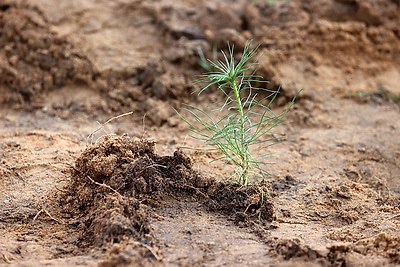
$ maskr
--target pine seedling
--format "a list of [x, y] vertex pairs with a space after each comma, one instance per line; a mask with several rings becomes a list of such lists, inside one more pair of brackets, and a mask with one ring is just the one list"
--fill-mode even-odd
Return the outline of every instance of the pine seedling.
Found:
[[[213, 111], [209, 112], [189, 104], [184, 104], [183, 110], [187, 111], [191, 119], [187, 118], [178, 112], [179, 116], [185, 121], [191, 132], [191, 136], [204, 142], [211, 147], [207, 149], [189, 148], [199, 150], [215, 150], [221, 152], [222, 156], [215, 160], [223, 160], [228, 164], [234, 167], [234, 173], [238, 182], [244, 185], [248, 185], [252, 178], [259, 176], [264, 177], [268, 172], [265, 165], [270, 164], [264, 160], [272, 154], [265, 152], [268, 147], [278, 142], [284, 135], [273, 132], [274, 128], [281, 123], [283, 118], [295, 101], [295, 97], [284, 111], [277, 115], [272, 112], [270, 107], [278, 95], [279, 90], [273, 91], [260, 87], [252, 86], [256, 84], [262, 84], [268, 82], [260, 80], [253, 70], [257, 63], [254, 59], [257, 54], [258, 47], [254, 49], [249, 48], [252, 42], [248, 41], [245, 46], [240, 60], [235, 62], [233, 46], [228, 46], [228, 53], [222, 51], [222, 60], [208, 61], [212, 71], [200, 76], [198, 82], [205, 84], [199, 89], [198, 94], [215, 87], [225, 95], [224, 100], [211, 104]], [[224, 114], [219, 117], [214, 114]]]

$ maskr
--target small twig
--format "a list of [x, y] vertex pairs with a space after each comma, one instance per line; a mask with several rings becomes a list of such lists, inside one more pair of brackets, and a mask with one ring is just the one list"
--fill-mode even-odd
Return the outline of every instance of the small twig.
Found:
[[104, 187], [112, 191], [116, 194], [120, 196], [122, 196], [119, 192], [110, 186], [108, 185], [103, 183], [99, 183], [97, 182], [87, 175], [86, 174], [86, 178], [87, 178], [92, 182], [97, 185], [101, 187]]
[[64, 222], [55, 218], [45, 209], [41, 209], [35, 216], [32, 221], [33, 222], [37, 219], [39, 215], [43, 212], [48, 215], [51, 219], [61, 224], [65, 224]]
[[161, 261], [162, 258], [155, 253], [155, 251], [149, 246], [143, 243], [139, 242], [138, 243], [149, 251], [157, 261]]
[[389, 219], [394, 219], [400, 217], [400, 214], [398, 214], [393, 216]]
[[69, 191], [68, 190], [64, 190], [59, 188], [55, 186], [54, 188], [58, 191], [64, 193], [68, 193]]
[[109, 119], [104, 123], [102, 123], [98, 122], [99, 125], [100, 123], [100, 127], [98, 128], [90, 134], [89, 134], [87, 138], [89, 140], [90, 138], [90, 144], [93, 144], [93, 139], [95, 134], [104, 128], [104, 126], [114, 120], [125, 116], [130, 115], [134, 113], [132, 110], [131, 112], [129, 112], [113, 117]]
[[11, 263], [11, 260], [7, 257], [8, 256], [2, 253], [3, 259], [4, 259], [6, 263]]
[[[102, 183], [99, 183], [92, 179], [90, 176], [86, 175], [86, 178], [90, 180], [93, 183], [101, 187], [104, 187], [112, 191], [116, 194], [120, 196], [122, 196], [119, 192], [110, 186], [106, 184]], [[67, 164], [77, 172], [81, 174], [83, 174], [71, 164]]]
[[202, 192], [197, 188], [196, 188], [193, 186], [187, 184], [183, 184], [182, 186], [187, 189], [191, 189], [191, 190], [195, 191], [195, 193], [202, 196], [206, 199], [210, 200], [215, 204], [219, 204], [214, 200], [210, 198], [211, 197]]
[[[205, 194], [198, 189], [193, 186], [186, 184], [182, 185], [185, 187], [193, 190], [198, 194], [204, 197], [205, 198], [210, 199], [210, 197]], [[213, 201], [212, 198], [211, 200]]]
[[141, 139], [144, 139], [145, 133], [146, 135], [145, 126], [145, 119], [147, 114], [146, 112], [143, 116], [142, 123], [143, 127], [142, 128], [142, 134]]
[[139, 171], [138, 170], [137, 174], [141, 174], [142, 173], [146, 170], [153, 167], [161, 167], [166, 169], [169, 167], [159, 164], [150, 164], [152, 165], [147, 166]]
[[246, 208], [244, 212], [245, 214], [248, 210], [248, 209], [254, 204], [249, 204]]

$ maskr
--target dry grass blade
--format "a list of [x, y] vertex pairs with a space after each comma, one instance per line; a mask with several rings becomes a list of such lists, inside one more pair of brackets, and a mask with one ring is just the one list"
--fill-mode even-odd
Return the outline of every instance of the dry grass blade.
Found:
[[135, 112], [132, 111], [130, 112], [129, 112], [122, 114], [119, 115], [111, 118], [106, 121], [107, 122], [102, 123], [98, 122], [99, 125], [100, 123], [100, 126], [90, 134], [88, 135], [87, 140], [91, 140], [90, 141], [91, 146], [93, 143], [94, 135], [98, 132], [104, 129], [105, 125], [106, 125], [116, 119], [130, 115], [131, 115]]

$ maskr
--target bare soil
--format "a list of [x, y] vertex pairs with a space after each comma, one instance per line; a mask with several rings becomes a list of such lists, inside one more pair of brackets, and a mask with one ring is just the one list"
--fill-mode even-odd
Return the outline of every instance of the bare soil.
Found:
[[[104, 1], [100, 0], [62, 1], [34, 0], [16, 1], [2, 0], [0, 7], [0, 265], [11, 266], [328, 266], [400, 266], [400, 2], [396, 0], [282, 0], [275, 3], [252, 0], [162, 0], [152, 1], [130, 0]], [[222, 97], [211, 90], [200, 97], [192, 93], [197, 87], [193, 82], [203, 71], [199, 65], [198, 49], [212, 59], [214, 47], [226, 49], [228, 41], [236, 46], [237, 57], [248, 38], [260, 46], [259, 74], [269, 81], [268, 88], [275, 89], [281, 84], [281, 93], [273, 109], [282, 110], [298, 90], [304, 89], [278, 131], [286, 133], [284, 141], [270, 148], [275, 163], [267, 170], [273, 175], [246, 188], [229, 181], [225, 166], [211, 161], [219, 156], [215, 153], [180, 150], [181, 145], [202, 146], [199, 142], [188, 137], [188, 131], [173, 110], [185, 102], [203, 106]], [[127, 112], [133, 112], [103, 125], [108, 119]]]

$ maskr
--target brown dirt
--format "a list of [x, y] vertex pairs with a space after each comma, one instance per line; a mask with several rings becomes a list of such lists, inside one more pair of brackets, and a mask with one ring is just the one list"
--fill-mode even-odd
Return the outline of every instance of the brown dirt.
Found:
[[[267, 1], [238, 0], [222, 1], [166, 0], [152, 1], [130, 0], [104, 1], [97, 0], [65, 1], [32, 0], [10, 1], [0, 1], [0, 232], [0, 265], [15, 266], [194, 266], [395, 266], [400, 265], [400, 119], [400, 3], [396, 0], [282, 0], [270, 5]], [[274, 174], [265, 181], [246, 187], [229, 182], [225, 167], [209, 161], [218, 157], [215, 153], [178, 150], [181, 145], [202, 146], [198, 142], [187, 137], [187, 130], [172, 109], [184, 101], [204, 105], [220, 96], [210, 91], [200, 98], [190, 93], [197, 88], [192, 82], [202, 71], [198, 64], [198, 48], [212, 58], [214, 45], [223, 50], [228, 40], [240, 49], [249, 38], [264, 52], [259, 65], [260, 74], [270, 81], [269, 88], [283, 87], [275, 109], [280, 110], [299, 89], [305, 88], [279, 130], [286, 133], [285, 141], [270, 148], [275, 162], [268, 171]], [[134, 113], [112, 121], [88, 138], [99, 126], [95, 120], [102, 121], [128, 111]]]

